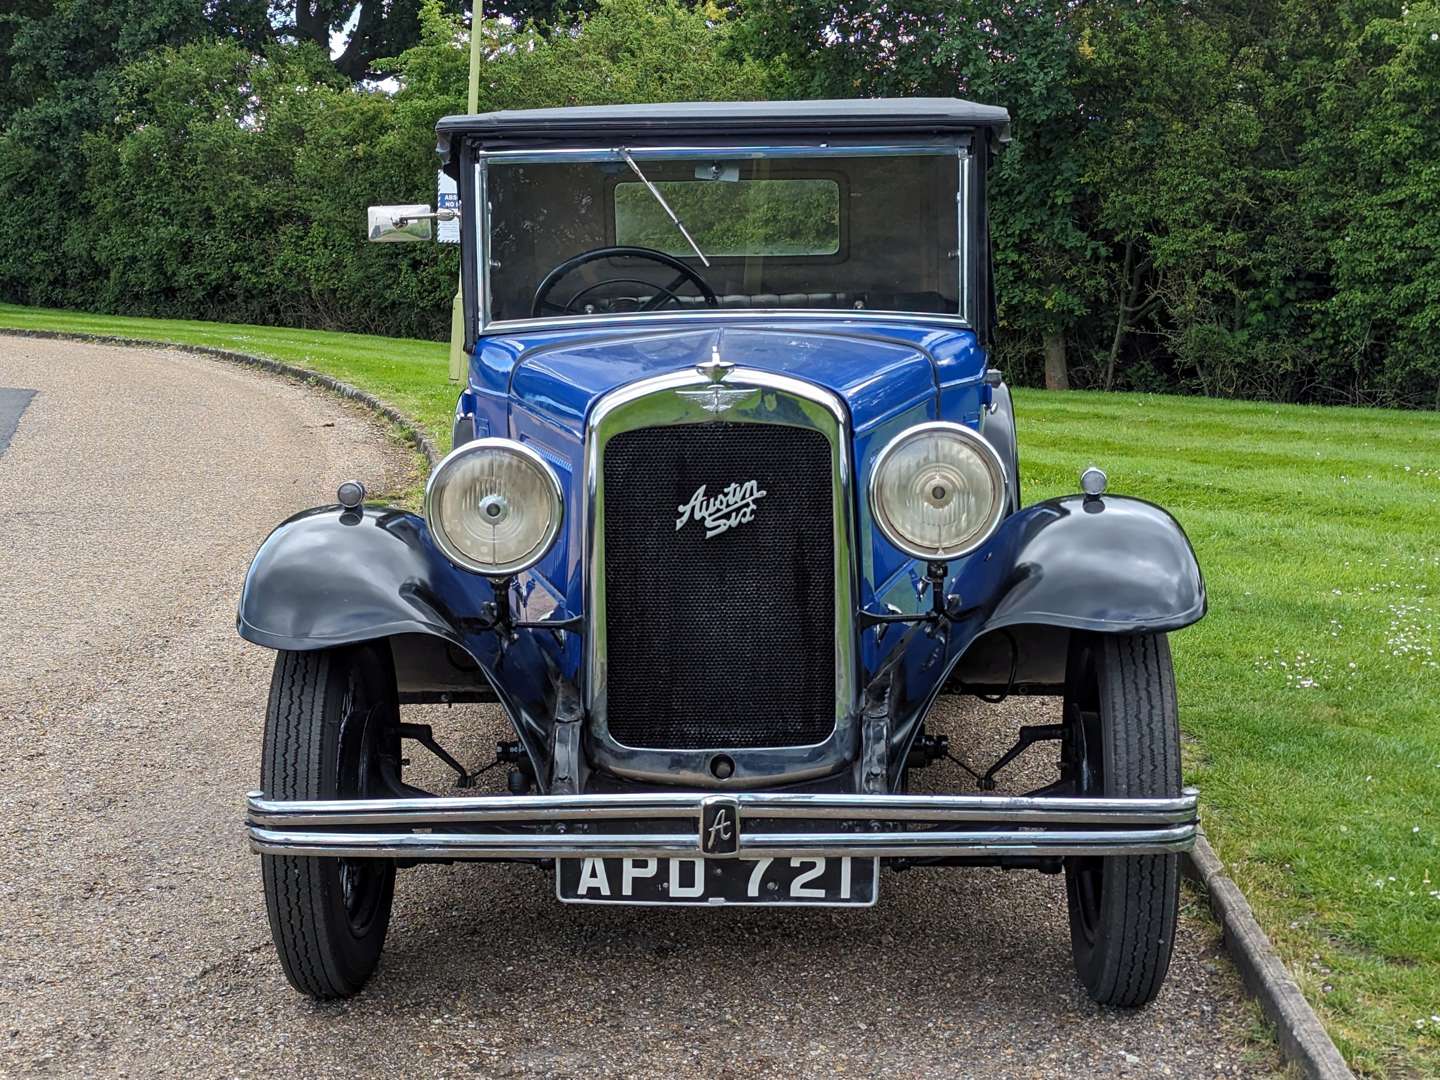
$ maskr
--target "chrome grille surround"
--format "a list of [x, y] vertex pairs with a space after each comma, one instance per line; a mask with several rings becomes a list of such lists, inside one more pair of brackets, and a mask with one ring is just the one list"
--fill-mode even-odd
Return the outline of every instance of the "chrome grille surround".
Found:
[[[809, 779], [840, 771], [853, 760], [858, 732], [858, 641], [853, 617], [858, 605], [853, 513], [853, 481], [847, 411], [837, 396], [800, 379], [738, 367], [723, 380], [725, 389], [757, 388], [760, 393], [738, 399], [721, 413], [711, 412], [703, 395], [684, 396], [676, 391], [698, 391], [714, 385], [694, 368], [637, 382], [607, 394], [593, 408], [585, 438], [585, 647], [586, 703], [590, 757], [597, 766], [616, 775], [643, 782], [709, 788], [745, 789]], [[611, 735], [606, 718], [607, 651], [606, 647], [604, 457], [606, 443], [618, 433], [637, 429], [719, 421], [730, 423], [779, 424], [819, 430], [831, 446], [834, 582], [835, 726], [825, 741], [807, 746], [738, 749], [723, 747], [701, 750], [643, 749], [623, 745]], [[734, 764], [733, 774], [723, 782], [711, 774], [710, 761], [721, 750]]]

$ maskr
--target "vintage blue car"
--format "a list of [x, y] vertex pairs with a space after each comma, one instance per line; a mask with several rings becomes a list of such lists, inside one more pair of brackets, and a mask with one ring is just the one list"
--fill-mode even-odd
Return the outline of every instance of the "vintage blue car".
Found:
[[[1165, 977], [1176, 924], [1178, 856], [1196, 837], [1196, 793], [1184, 789], [1168, 633], [1199, 620], [1207, 607], [1201, 573], [1182, 528], [1159, 506], [1107, 493], [1104, 473], [1087, 468], [1075, 495], [1023, 506], [1010, 391], [987, 359], [995, 327], [986, 186], [993, 156], [1009, 136], [1006, 110], [951, 98], [589, 107], [448, 117], [437, 126], [444, 170], [458, 183], [465, 355], [451, 451], [429, 476], [422, 514], [366, 504], [360, 484], [278, 526], [255, 557], [239, 605], [240, 635], [277, 651], [258, 790], [247, 801], [247, 836], [262, 858], [266, 903], [283, 970], [297, 989], [320, 998], [356, 993], [377, 966], [399, 866], [466, 858], [552, 864], [561, 901], [618, 904], [873, 905], [884, 868], [999, 866], [1066, 874], [1076, 971], [1094, 1000], [1129, 1007], [1151, 1001]], [[945, 737], [925, 725], [940, 694], [1061, 696], [1060, 723], [1034, 726], [964, 794], [908, 794], [910, 774], [950, 755]], [[496, 701], [512, 723], [508, 795], [467, 795], [472, 776], [401, 705]], [[1054, 743], [1060, 780], [1024, 795], [995, 793], [997, 771], [1035, 742]], [[405, 783], [401, 747], [409, 739], [429, 747], [457, 771], [460, 793], [434, 794]], [[422, 239], [454, 210], [372, 207], [371, 239]]]

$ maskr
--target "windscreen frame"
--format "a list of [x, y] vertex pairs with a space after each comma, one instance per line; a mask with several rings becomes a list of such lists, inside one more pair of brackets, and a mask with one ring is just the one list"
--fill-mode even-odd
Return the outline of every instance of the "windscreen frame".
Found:
[[[740, 145], [716, 141], [678, 145], [626, 143], [612, 147], [547, 148], [542, 150], [475, 150], [473, 169], [479, 214], [473, 216], [474, 245], [480, 269], [475, 298], [467, 303], [477, 324], [478, 336], [494, 333], [609, 325], [619, 321], [659, 322], [725, 319], [834, 319], [838, 316], [866, 321], [908, 318], [971, 329], [976, 325], [975, 298], [979, 288], [976, 254], [981, 245], [975, 231], [984, 219], [979, 203], [983, 196], [977, 182], [973, 132], [956, 136], [920, 138], [896, 143], [848, 143], [842, 140], [774, 146]], [[567, 163], [575, 164], [624, 162], [626, 153], [639, 162], [686, 160], [892, 156], [952, 157], [956, 163], [957, 238], [957, 312], [945, 313], [870, 309], [839, 312], [827, 309], [787, 308], [711, 309], [494, 319], [491, 293], [491, 207], [487, 192], [490, 165]]]

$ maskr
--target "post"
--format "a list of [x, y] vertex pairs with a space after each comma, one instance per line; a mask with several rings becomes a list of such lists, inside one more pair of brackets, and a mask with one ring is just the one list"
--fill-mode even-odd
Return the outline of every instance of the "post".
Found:
[[[478, 113], [480, 59], [481, 55], [480, 40], [483, 27], [483, 0], [472, 0], [472, 15], [470, 29], [470, 53], [467, 110], [470, 114]], [[461, 382], [465, 371], [463, 297], [459, 283], [453, 299], [449, 361], [449, 379], [453, 382]]]
[[472, 8], [468, 102], [468, 112], [474, 114], [478, 112], [480, 47], [480, 39], [483, 28], [483, 0], [473, 0]]

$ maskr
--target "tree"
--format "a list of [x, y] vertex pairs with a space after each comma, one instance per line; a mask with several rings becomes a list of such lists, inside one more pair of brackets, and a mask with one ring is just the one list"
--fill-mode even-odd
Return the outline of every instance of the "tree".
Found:
[[83, 203], [85, 160], [82, 147], [85, 134], [104, 124], [113, 115], [115, 88], [124, 65], [159, 49], [208, 36], [214, 32], [204, 0], [23, 0], [21, 8], [4, 15], [5, 50], [0, 109], [0, 203], [7, 211], [0, 219], [0, 248], [9, 253], [0, 262], [0, 294], [35, 303], [59, 303], [94, 271], [88, 249], [71, 241], [73, 217]]
[[1083, 183], [1091, 103], [1078, 95], [1081, 42], [1091, 19], [1088, 6], [1060, 0], [994, 2], [990, 0], [946, 0], [867, 6], [837, 6], [817, 0], [761, 0], [746, 7], [744, 46], [772, 62], [777, 92], [784, 96], [959, 95], [1007, 105], [1014, 120], [1014, 140], [997, 161], [991, 184], [995, 268], [1001, 323], [1029, 342], [1043, 344], [1047, 385], [1069, 386], [1067, 351], [1071, 329], [1090, 309], [1101, 286], [1099, 266], [1105, 250], [1089, 231], [1091, 194]]
[[11, 103], [9, 110], [0, 113], [0, 123], [8, 121], [16, 109], [32, 106], [59, 92], [71, 97], [103, 82], [116, 68], [154, 48], [186, 42], [208, 34], [212, 29], [203, 0], [19, 0], [0, 16], [0, 103]]
[[1092, 0], [933, 0], [869, 7], [836, 6], [813, 0], [756, 0], [746, 7], [745, 44], [752, 52], [774, 59], [781, 91], [799, 95], [962, 94], [1010, 107], [1016, 138], [997, 163], [990, 192], [1004, 364], [1050, 384], [1126, 385], [1299, 400], [1436, 402], [1437, 222], [1437, 0], [1351, 0], [1329, 5], [1310, 0]]
[[[956, 94], [1009, 106], [1016, 138], [996, 159], [990, 194], [1002, 333], [996, 359], [1021, 381], [1186, 391], [1280, 399], [1440, 404], [1440, 0], [1089, 0], [918, 0], [875, 6], [796, 0], [751, 0], [738, 15], [688, 0], [507, 1], [485, 24], [481, 109], [672, 99]], [[23, 302], [431, 335], [442, 333], [455, 252], [367, 247], [359, 226], [367, 202], [434, 198], [434, 121], [466, 107], [469, 25], [456, 0], [308, 0], [302, 9], [254, 0], [9, 0], [0, 22], [0, 298]], [[329, 44], [354, 30], [336, 65]]]
[[[454, 248], [369, 246], [364, 239], [365, 206], [373, 202], [431, 202], [436, 180], [434, 121], [465, 106], [468, 26], [434, 0], [423, 7], [420, 39], [384, 70], [401, 84], [393, 94], [358, 86], [336, 71], [327, 53], [311, 43], [271, 42], [258, 49], [219, 36], [150, 49], [121, 67], [107, 69], [103, 110], [52, 94], [22, 110], [0, 140], [0, 193], [11, 212], [0, 220], [0, 296], [25, 302], [133, 313], [349, 329], [405, 336], [442, 336], [457, 269]], [[630, 0], [604, 0], [595, 12], [558, 31], [490, 22], [481, 107], [496, 108], [708, 96], [758, 97], [767, 81], [759, 64], [728, 54], [731, 24], [716, 11]]]
[[53, 0], [13, 0], [9, 10], [0, 14], [0, 128], [16, 109], [33, 103], [36, 87], [30, 85], [28, 79], [17, 78], [15, 72], [17, 59], [23, 64], [25, 50], [16, 48], [17, 37], [23, 36], [32, 25], [46, 18], [53, 10]]
[[1332, 293], [1324, 304], [1326, 338], [1331, 343], [1317, 373], [1332, 386], [1374, 385], [1389, 401], [1440, 409], [1440, 5], [1434, 0], [1413, 0], [1397, 9], [1353, 12], [1356, 22], [1328, 72], [1319, 96], [1315, 125], [1302, 153], [1332, 270]]
[[[380, 61], [395, 57], [421, 42], [421, 11], [425, 0], [296, 0], [286, 4], [276, 28], [277, 33], [315, 44], [330, 54], [335, 41], [344, 40], [343, 48], [332, 58], [337, 70], [356, 82], [382, 74]], [[503, 20], [519, 28], [532, 23], [542, 27], [567, 26], [596, 9], [596, 0], [494, 0], [481, 6], [484, 18]], [[463, 25], [470, 26], [475, 8], [472, 0], [444, 0], [441, 9], [451, 15], [464, 15]]]
[[355, 82], [375, 75], [376, 60], [399, 55], [420, 40], [420, 0], [296, 0], [286, 11], [286, 18], [278, 28], [280, 32], [292, 34], [299, 41], [313, 43], [328, 55], [332, 53], [332, 42], [339, 36], [344, 37], [345, 45], [333, 59], [336, 69]]
[[[763, 97], [770, 78], [764, 63], [739, 55], [733, 42], [734, 27], [718, 8], [693, 8], [671, 0], [600, 0], [594, 12], [580, 15], [566, 28], [520, 27], [497, 20], [485, 22], [486, 54], [480, 84], [481, 110], [677, 100], [737, 100]], [[432, 125], [442, 115], [463, 110], [468, 67], [467, 30], [461, 19], [446, 15], [438, 0], [424, 0], [422, 45], [405, 53], [385, 69], [400, 80], [396, 105], [417, 124]]]

